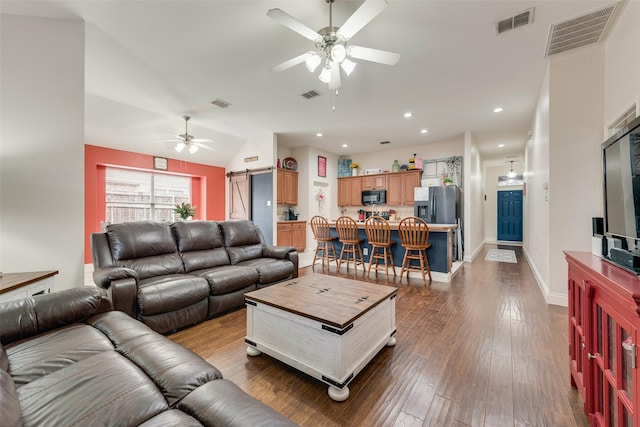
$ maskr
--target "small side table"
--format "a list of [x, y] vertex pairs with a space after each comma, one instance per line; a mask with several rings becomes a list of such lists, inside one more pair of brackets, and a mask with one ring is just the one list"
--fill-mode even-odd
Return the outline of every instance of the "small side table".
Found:
[[0, 303], [13, 300], [23, 299], [31, 296], [50, 293], [54, 286], [54, 277], [59, 271], [51, 270], [53, 271], [22, 272], [20, 273], [4, 273], [0, 278]]

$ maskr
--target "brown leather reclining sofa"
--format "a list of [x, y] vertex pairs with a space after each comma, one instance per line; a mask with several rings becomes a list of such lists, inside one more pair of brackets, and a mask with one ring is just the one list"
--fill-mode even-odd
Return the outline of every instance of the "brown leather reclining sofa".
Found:
[[100, 290], [92, 287], [82, 287], [0, 304], [0, 426], [168, 426], [296, 426], [293, 422], [244, 392], [233, 383], [224, 379], [219, 371], [193, 352], [155, 332], [145, 325], [121, 312], [110, 311], [110, 302], [102, 296]]
[[250, 221], [185, 221], [176, 223], [134, 222], [108, 225], [105, 232], [91, 234], [95, 284], [106, 290], [115, 310], [123, 311], [161, 333], [168, 333], [232, 309], [244, 306], [244, 293], [287, 279], [298, 277], [298, 253], [293, 246], [267, 246], [259, 228]]

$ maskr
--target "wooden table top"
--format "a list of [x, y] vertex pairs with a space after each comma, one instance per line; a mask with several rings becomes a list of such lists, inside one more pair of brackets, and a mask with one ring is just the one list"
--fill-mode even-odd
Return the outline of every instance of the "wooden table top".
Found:
[[47, 278], [59, 273], [53, 269], [52, 271], [21, 272], [19, 273], [4, 273], [0, 278], [0, 294], [2, 294], [13, 290]]
[[379, 285], [343, 278], [319, 274], [306, 274], [305, 276], [287, 281], [245, 294], [245, 299], [268, 305], [342, 329], [346, 327], [369, 310], [388, 298], [397, 294], [397, 288], [390, 286]]

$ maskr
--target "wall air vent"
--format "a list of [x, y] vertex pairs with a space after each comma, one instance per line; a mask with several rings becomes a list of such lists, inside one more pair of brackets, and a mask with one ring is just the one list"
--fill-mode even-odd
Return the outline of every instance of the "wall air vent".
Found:
[[304, 97], [306, 99], [310, 99], [320, 95], [321, 94], [314, 89], [304, 93], [300, 96]]
[[597, 43], [603, 40], [606, 35], [606, 30], [612, 21], [612, 18], [619, 3], [615, 3], [585, 14], [551, 25], [550, 28], [545, 56], [549, 56], [577, 48]]
[[496, 29], [497, 35], [513, 29], [526, 25], [533, 23], [534, 7], [523, 12], [511, 17], [502, 20], [496, 23]]
[[224, 109], [228, 107], [232, 104], [228, 102], [220, 99], [216, 99], [210, 102], [212, 104]]

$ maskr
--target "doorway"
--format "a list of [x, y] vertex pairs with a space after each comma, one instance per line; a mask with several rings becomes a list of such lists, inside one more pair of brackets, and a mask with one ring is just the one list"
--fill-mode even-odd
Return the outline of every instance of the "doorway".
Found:
[[250, 189], [251, 197], [251, 213], [250, 218], [259, 228], [262, 232], [266, 242], [269, 246], [273, 244], [273, 210], [272, 206], [273, 192], [273, 172], [255, 174], [251, 175]]
[[512, 190], [508, 191], [498, 191], [497, 206], [497, 241], [507, 241], [522, 242], [523, 234], [523, 194], [522, 190]]

